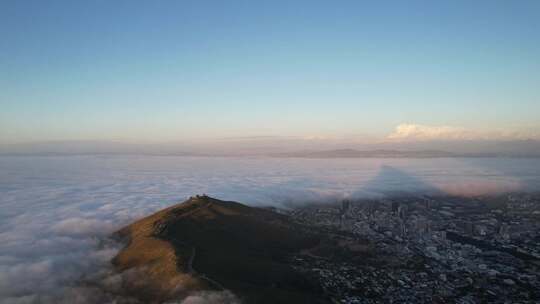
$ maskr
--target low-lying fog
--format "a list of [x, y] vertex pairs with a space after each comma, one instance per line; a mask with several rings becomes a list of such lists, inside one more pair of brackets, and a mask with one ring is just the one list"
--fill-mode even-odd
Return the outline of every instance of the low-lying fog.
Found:
[[[252, 205], [269, 205], [286, 206], [290, 204], [330, 200], [348, 197], [368, 197], [398, 192], [475, 195], [511, 191], [540, 191], [540, 159], [506, 159], [502, 158], [480, 159], [315, 159], [170, 157], [128, 156], [73, 156], [69, 157], [0, 157], [0, 303], [95, 303], [103, 301], [86, 282], [90, 281], [106, 272], [108, 263], [118, 250], [115, 246], [102, 241], [110, 233], [133, 220], [185, 199], [190, 195], [204, 193], [222, 199], [233, 200]], [[220, 300], [212, 295], [201, 295], [190, 300], [198, 302], [208, 299]], [[102, 284], [118, 284], [112, 277]]]

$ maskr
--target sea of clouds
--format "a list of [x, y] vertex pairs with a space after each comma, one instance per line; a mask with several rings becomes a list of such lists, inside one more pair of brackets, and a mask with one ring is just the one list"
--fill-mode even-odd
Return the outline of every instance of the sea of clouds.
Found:
[[[284, 207], [294, 204], [330, 201], [346, 198], [381, 196], [390, 193], [414, 192], [419, 193], [476, 195], [512, 191], [540, 191], [540, 159], [306, 159], [116, 156], [71, 156], [67, 157], [0, 157], [0, 303], [101, 303], [131, 300], [121, 293], [122, 281], [127, 277], [113, 273], [109, 263], [121, 246], [107, 239], [111, 233], [134, 220], [181, 201], [192, 195], [204, 193], [221, 199], [232, 200], [256, 206], [274, 205]], [[227, 293], [205, 293], [191, 295], [184, 303], [233, 302], [235, 297]]]

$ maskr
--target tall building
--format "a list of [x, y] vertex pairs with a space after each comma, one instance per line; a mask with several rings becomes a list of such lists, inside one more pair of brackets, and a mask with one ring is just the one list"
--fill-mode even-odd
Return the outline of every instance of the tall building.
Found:
[[395, 201], [393, 201], [391, 207], [392, 215], [396, 216], [398, 215], [398, 211], [400, 204], [399, 202]]
[[407, 214], [406, 215], [407, 211], [407, 205], [403, 204], [400, 204], [398, 208], [398, 215], [403, 221], [406, 218]]
[[501, 238], [505, 239], [509, 239], [509, 225], [506, 223], [502, 223], [499, 229], [498, 233]]
[[342, 203], [342, 208], [341, 213], [344, 214], [348, 213], [349, 209], [350, 211], [351, 204], [349, 200], [343, 200]]

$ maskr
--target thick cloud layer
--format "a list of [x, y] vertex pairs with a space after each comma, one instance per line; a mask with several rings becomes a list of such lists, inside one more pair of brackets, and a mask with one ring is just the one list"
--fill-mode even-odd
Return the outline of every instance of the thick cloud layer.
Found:
[[[133, 220], [185, 199], [190, 195], [201, 193], [254, 205], [281, 205], [355, 197], [376, 196], [391, 192], [413, 191], [430, 193], [481, 194], [505, 191], [540, 190], [540, 159], [428, 159], [424, 160], [400, 159], [337, 159], [333, 160], [258, 158], [114, 157], [81, 157], [0, 157], [0, 303], [101, 303], [115, 300], [124, 277], [112, 274], [108, 264], [119, 248], [105, 239], [110, 233]], [[184, 303], [230, 302], [235, 298], [227, 293], [196, 294], [186, 299]]]
[[[533, 139], [538, 140], [540, 137], [538, 130], [511, 130], [483, 131], [467, 129], [462, 127], [448, 126], [434, 126], [415, 124], [399, 124], [392, 133], [387, 136], [387, 139], [394, 140], [410, 140], [414, 141], [418, 140], [422, 141], [427, 140], [467, 140], [471, 141], [478, 140], [528, 140]], [[484, 151], [485, 153], [489, 151]]]

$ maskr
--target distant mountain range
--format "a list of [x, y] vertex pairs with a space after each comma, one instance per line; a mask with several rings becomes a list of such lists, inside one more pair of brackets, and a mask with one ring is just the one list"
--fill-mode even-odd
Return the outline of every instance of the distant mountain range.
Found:
[[246, 139], [241, 141], [210, 141], [203, 143], [132, 143], [117, 141], [74, 141], [52, 142], [0, 145], [0, 156], [59, 156], [82, 155], [141, 155], [164, 156], [203, 156], [208, 157], [231, 156], [260, 156], [304, 158], [431, 158], [454, 157], [509, 157], [540, 158], [540, 142], [532, 140], [515, 141], [442, 141], [400, 143], [392, 142], [373, 144], [346, 144], [332, 145], [301, 140], [288, 139], [283, 141], [260, 139]]
[[369, 150], [365, 151], [352, 149], [335, 149], [337, 150], [314, 151], [310, 151], [286, 153], [281, 153], [273, 154], [273, 156], [280, 157], [307, 158], [438, 158], [461, 157], [491, 157], [504, 156], [493, 153], [454, 153], [445, 151], [431, 150], [408, 151], [392, 150]]

